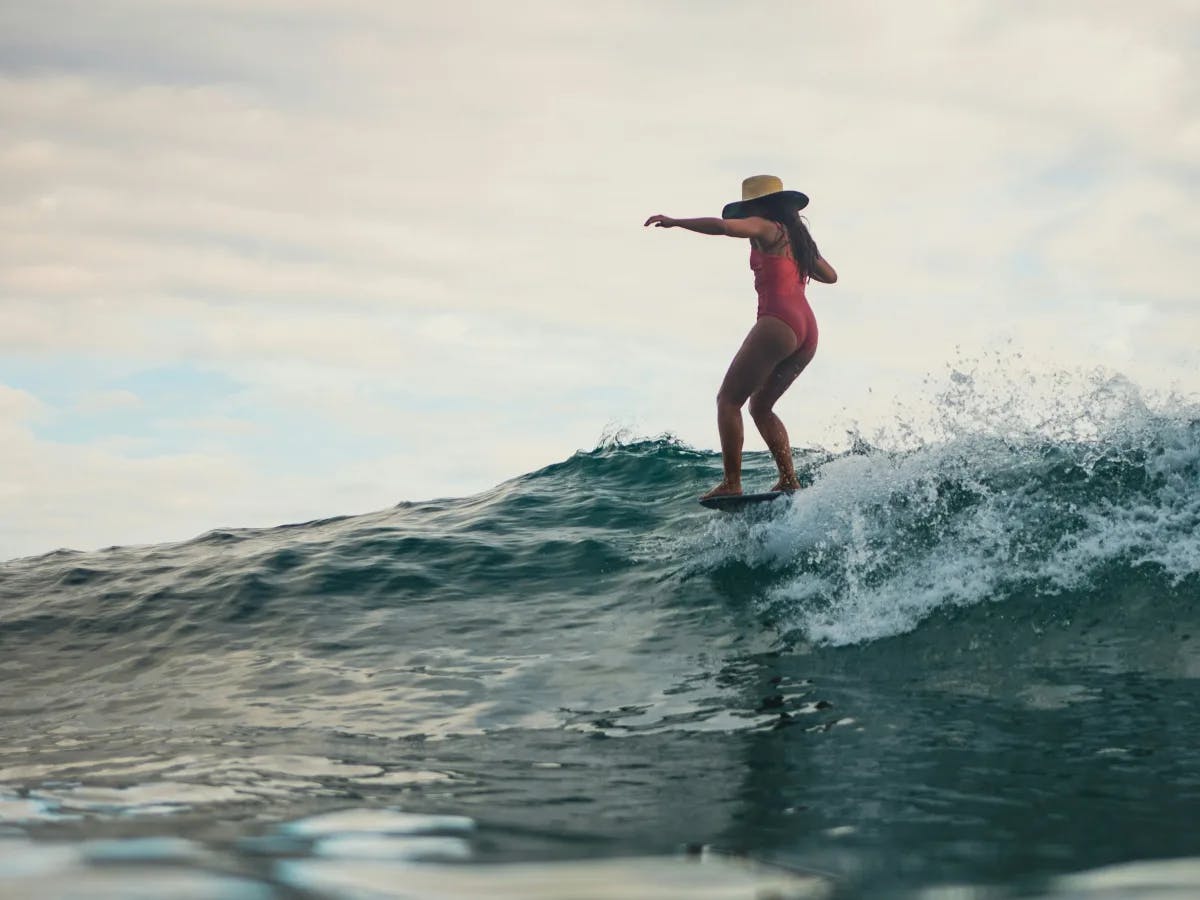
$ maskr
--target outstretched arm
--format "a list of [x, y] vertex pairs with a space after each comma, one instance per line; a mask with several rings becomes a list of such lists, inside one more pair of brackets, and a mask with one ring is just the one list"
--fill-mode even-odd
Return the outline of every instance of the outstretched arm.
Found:
[[768, 241], [776, 236], [776, 227], [770, 220], [758, 217], [751, 217], [740, 219], [725, 219], [713, 217], [703, 218], [677, 219], [662, 215], [653, 215], [645, 222], [645, 226], [653, 225], [664, 228], [679, 227], [698, 233], [712, 235], [724, 235], [741, 238], [757, 238]]

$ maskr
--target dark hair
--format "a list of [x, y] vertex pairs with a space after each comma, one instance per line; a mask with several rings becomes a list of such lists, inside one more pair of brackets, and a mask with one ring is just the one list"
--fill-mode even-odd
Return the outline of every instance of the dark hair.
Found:
[[767, 200], [761, 203], [754, 213], [783, 225], [787, 232], [793, 256], [802, 280], [807, 278], [812, 272], [820, 255], [818, 248], [808, 230], [806, 221], [792, 202]]

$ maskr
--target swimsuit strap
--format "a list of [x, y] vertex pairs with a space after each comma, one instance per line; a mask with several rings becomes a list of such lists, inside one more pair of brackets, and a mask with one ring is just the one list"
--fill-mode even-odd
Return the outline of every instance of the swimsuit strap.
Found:
[[792, 250], [790, 236], [785, 226], [781, 223], [775, 222], [780, 233], [780, 239], [786, 243], [789, 258], [794, 257]]
[[793, 261], [798, 277], [802, 285], [809, 280], [809, 274], [800, 271], [799, 264], [795, 254], [795, 249], [792, 244], [790, 232], [783, 224], [776, 221], [774, 222], [779, 230], [779, 239], [784, 242], [787, 249], [785, 254], [773, 254]]
[[[781, 223], [772, 220], [779, 230], [779, 234], [776, 240], [785, 242], [788, 249], [787, 258], [794, 258], [791, 246], [790, 235]], [[769, 253], [766, 247], [761, 248], [757, 247], [752, 243], [751, 251], [756, 251], [769, 256], [778, 256], [782, 254]]]

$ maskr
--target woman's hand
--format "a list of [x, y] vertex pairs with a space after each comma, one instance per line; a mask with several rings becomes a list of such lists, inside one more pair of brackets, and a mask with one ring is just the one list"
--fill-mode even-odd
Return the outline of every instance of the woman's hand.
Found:
[[656, 227], [667, 228], [676, 227], [679, 222], [675, 219], [662, 215], [653, 215], [645, 221], [644, 226], [656, 225]]

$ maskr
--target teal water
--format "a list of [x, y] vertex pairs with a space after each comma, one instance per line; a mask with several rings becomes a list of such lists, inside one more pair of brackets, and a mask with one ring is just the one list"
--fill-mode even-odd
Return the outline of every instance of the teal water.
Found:
[[[1193, 896], [1200, 892], [1200, 707], [1200, 419], [1192, 406], [1155, 406], [1127, 397], [1100, 415], [1062, 408], [1050, 419], [960, 416], [934, 439], [796, 452], [805, 491], [745, 515], [712, 514], [694, 500], [719, 477], [720, 457], [667, 438], [610, 442], [468, 498], [406, 503], [378, 513], [262, 530], [219, 530], [181, 544], [52, 554], [0, 564], [0, 897], [592, 897]], [[770, 484], [769, 460], [750, 455], [747, 488]]]

